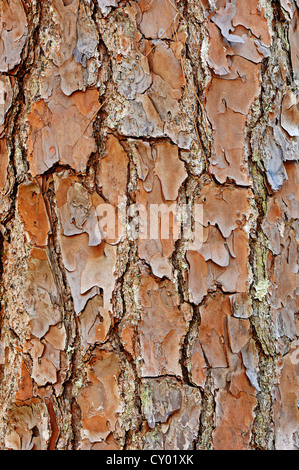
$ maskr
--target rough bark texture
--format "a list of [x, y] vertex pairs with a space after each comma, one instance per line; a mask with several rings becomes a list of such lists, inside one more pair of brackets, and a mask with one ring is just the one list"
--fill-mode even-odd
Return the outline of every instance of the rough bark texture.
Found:
[[[298, 0], [181, 0], [175, 3], [169, 0], [0, 0], [0, 107], [1, 333], [0, 446], [4, 449], [299, 449], [298, 423], [299, 323], [298, 313], [299, 127], [299, 7]], [[185, 241], [140, 239], [102, 240], [95, 231], [95, 209], [103, 203], [116, 207], [120, 197], [123, 204], [203, 204], [203, 246], [191, 251]]]

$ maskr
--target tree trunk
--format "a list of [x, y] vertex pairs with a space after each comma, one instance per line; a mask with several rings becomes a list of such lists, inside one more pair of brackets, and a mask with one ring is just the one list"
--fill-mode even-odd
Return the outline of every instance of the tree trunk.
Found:
[[[109, 449], [196, 450], [299, 449], [298, 410], [299, 325], [298, 321], [299, 119], [298, 0], [134, 0], [0, 0], [0, 103], [1, 339], [0, 440], [2, 449]], [[168, 224], [173, 208], [182, 213]], [[196, 219], [196, 208], [202, 209], [202, 218]], [[193, 240], [183, 231], [191, 228]]]

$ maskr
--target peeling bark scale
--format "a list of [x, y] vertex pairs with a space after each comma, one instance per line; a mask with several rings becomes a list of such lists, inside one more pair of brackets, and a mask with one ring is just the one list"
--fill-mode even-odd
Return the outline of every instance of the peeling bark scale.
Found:
[[[299, 448], [299, 264], [299, 1], [291, 0], [0, 0], [0, 378], [0, 449], [82, 450], [294, 450]], [[133, 236], [129, 229], [120, 236], [96, 229], [100, 213], [115, 213], [118, 228], [127, 228], [134, 219], [131, 206], [150, 211], [152, 207], [163, 208], [167, 218], [171, 207], [202, 206], [201, 243], [190, 245], [185, 238], [173, 236], [183, 221], [170, 224], [170, 237]], [[145, 229], [139, 224], [136, 229], [140, 236]], [[189, 223], [197, 226], [193, 214]]]

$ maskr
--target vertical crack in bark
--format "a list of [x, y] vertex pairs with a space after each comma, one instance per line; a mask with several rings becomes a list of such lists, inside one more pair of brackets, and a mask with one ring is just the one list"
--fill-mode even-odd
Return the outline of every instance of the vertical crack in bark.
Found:
[[[5, 254], [4, 251], [4, 238], [0, 230], [0, 384], [2, 384], [3, 379], [4, 365], [5, 359], [4, 361], [5, 353], [4, 349], [3, 332], [3, 323], [5, 312], [5, 293], [3, 285], [3, 266]], [[0, 395], [1, 398], [1, 392]]]
[[70, 290], [67, 281], [64, 266], [62, 260], [61, 249], [58, 237], [59, 223], [57, 213], [57, 205], [52, 174], [43, 177], [43, 196], [51, 227], [51, 231], [48, 236], [48, 253], [52, 271], [59, 294], [59, 298], [62, 314], [62, 321], [65, 325], [67, 336], [66, 349], [68, 361], [70, 367], [67, 373], [62, 395], [57, 397], [57, 399], [63, 412], [65, 422], [71, 423], [70, 429], [68, 433], [68, 437], [72, 449], [77, 450], [81, 441], [81, 414], [80, 409], [76, 401], [76, 383], [84, 379], [83, 364], [83, 360], [81, 352], [81, 343], [79, 327]]
[[[253, 123], [248, 128], [248, 138], [250, 153], [249, 167], [253, 183], [253, 189], [257, 214], [255, 231], [250, 234], [250, 255], [249, 260], [253, 274], [254, 282], [251, 287], [251, 294], [253, 305], [253, 315], [251, 319], [253, 330], [253, 337], [259, 348], [259, 366], [258, 381], [260, 390], [257, 394], [257, 405], [255, 411], [255, 418], [252, 429], [252, 438], [251, 445], [253, 449], [270, 450], [275, 449], [275, 428], [273, 416], [273, 391], [277, 381], [278, 372], [277, 367], [279, 358], [275, 343], [275, 334], [270, 309], [268, 293], [262, 300], [257, 298], [256, 286], [261, 282], [265, 282], [268, 278], [268, 258], [270, 251], [266, 236], [263, 229], [263, 222], [265, 221], [268, 209], [269, 191], [261, 155], [254, 155], [252, 144], [253, 140], [257, 138], [255, 127], [259, 123], [267, 121], [269, 112], [271, 112], [271, 104], [275, 105], [275, 101], [277, 90], [275, 90], [275, 75], [269, 59], [262, 68], [262, 91], [260, 97], [260, 114], [253, 119]], [[283, 28], [280, 22], [280, 16], [277, 4], [273, 4], [273, 12], [277, 29]], [[273, 52], [276, 47], [277, 36], [274, 37]], [[289, 60], [290, 71], [292, 68], [290, 58]]]

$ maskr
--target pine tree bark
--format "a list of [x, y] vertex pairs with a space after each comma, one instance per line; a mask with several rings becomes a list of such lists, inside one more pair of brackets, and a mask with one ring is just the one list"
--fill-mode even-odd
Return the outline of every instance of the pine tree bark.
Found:
[[[138, 0], [0, 0], [0, 124], [1, 328], [0, 449], [99, 449], [149, 449], [198, 450], [299, 449], [298, 410], [299, 325], [298, 320], [299, 121], [298, 0]], [[150, 209], [153, 205], [203, 207], [203, 244], [190, 246], [185, 238], [134, 237], [128, 228], [132, 227], [134, 203]], [[116, 213], [123, 236], [98, 231], [101, 208]], [[125, 209], [127, 220], [119, 218]]]

